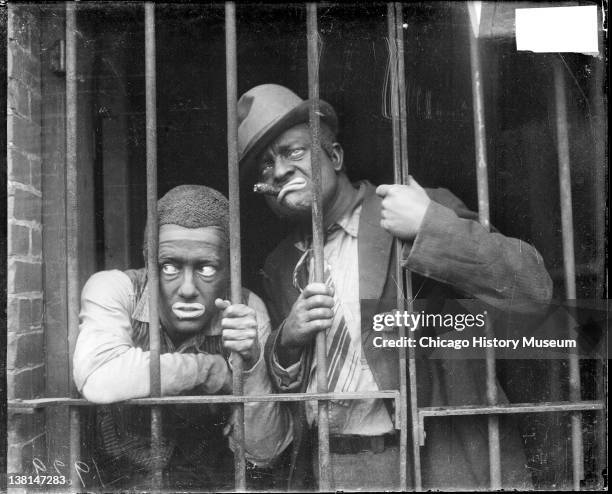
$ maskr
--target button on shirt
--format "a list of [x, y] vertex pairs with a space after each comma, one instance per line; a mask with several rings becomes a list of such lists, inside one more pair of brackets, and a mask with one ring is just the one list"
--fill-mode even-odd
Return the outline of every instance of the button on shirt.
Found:
[[[361, 318], [359, 293], [358, 231], [361, 203], [336, 223], [342, 228], [334, 228], [327, 237], [324, 247], [325, 261], [330, 269], [336, 293], [344, 310], [344, 315], [351, 337], [361, 346]], [[377, 435], [391, 432], [394, 428], [383, 400], [379, 399], [347, 400], [342, 402], [332, 401], [329, 408], [329, 421], [330, 433], [337, 434]], [[379, 391], [362, 348], [360, 372], [356, 372], [353, 378], [357, 380], [357, 391]], [[317, 412], [316, 401], [306, 402], [306, 413], [309, 424], [316, 422]], [[300, 367], [300, 361], [285, 369], [290, 378], [296, 378]], [[316, 379], [314, 373], [308, 384], [308, 392], [316, 392]], [[305, 241], [294, 244], [299, 250], [304, 251], [306, 246]], [[275, 365], [282, 368], [274, 355]]]

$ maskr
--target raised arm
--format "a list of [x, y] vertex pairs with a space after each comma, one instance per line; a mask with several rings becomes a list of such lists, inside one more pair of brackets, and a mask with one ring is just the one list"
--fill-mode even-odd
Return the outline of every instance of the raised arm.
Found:
[[501, 310], [520, 312], [537, 312], [550, 300], [552, 293], [552, 282], [547, 272], [542, 258], [534, 247], [518, 239], [507, 237], [497, 232], [490, 232], [477, 221], [477, 215], [467, 209], [461, 201], [445, 189], [439, 189], [426, 191], [412, 178], [410, 185], [383, 185], [378, 187], [377, 194], [383, 198], [381, 226], [405, 242], [402, 258], [406, 266], [416, 273], [450, 285], [470, 297], [476, 297]]
[[451, 285], [470, 296], [476, 297], [493, 306], [503, 310], [522, 312], [530, 312], [539, 304], [548, 304], [552, 294], [552, 282], [547, 272], [542, 258], [535, 248], [519, 239], [507, 237], [499, 233], [488, 231], [476, 221], [459, 217], [454, 211], [433, 201], [427, 211], [422, 227], [411, 248], [405, 249], [405, 262], [411, 269], [420, 274]]

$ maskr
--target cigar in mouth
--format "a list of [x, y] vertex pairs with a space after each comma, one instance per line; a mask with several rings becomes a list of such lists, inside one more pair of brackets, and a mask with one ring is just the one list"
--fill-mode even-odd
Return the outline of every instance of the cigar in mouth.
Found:
[[256, 183], [253, 188], [254, 193], [276, 196], [281, 192], [281, 187], [264, 183]]

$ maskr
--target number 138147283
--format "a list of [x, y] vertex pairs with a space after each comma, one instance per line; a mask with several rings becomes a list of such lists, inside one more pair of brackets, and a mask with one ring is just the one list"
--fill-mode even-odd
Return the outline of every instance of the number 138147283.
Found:
[[[70, 466], [58, 459], [53, 460], [50, 468], [41, 460], [35, 457], [32, 461], [32, 471], [26, 474], [12, 475], [7, 475], [7, 485], [13, 487], [23, 487], [44, 488], [48, 490], [54, 487], [59, 488], [71, 485], [70, 474]], [[86, 489], [88, 483], [95, 483], [93, 477], [97, 477], [99, 483], [101, 483], [99, 468], [92, 458], [91, 465], [83, 461], [78, 461], [74, 462], [74, 467], [78, 481], [82, 485], [72, 486], [81, 489]]]

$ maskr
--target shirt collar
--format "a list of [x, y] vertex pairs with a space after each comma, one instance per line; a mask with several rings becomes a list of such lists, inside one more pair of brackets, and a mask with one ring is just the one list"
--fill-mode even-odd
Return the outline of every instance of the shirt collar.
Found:
[[148, 279], [145, 283], [145, 286], [137, 303], [132, 314], [132, 319], [140, 321], [140, 322], [149, 323], [149, 284]]
[[[359, 186], [355, 200], [351, 206], [342, 217], [328, 228], [327, 233], [339, 230], [343, 230], [347, 234], [354, 238], [357, 238], [358, 233], [361, 208], [366, 189], [366, 184], [363, 180], [357, 183]], [[306, 244], [311, 235], [310, 231], [306, 232], [303, 232], [300, 239], [294, 244], [296, 248], [303, 252], [306, 250]]]

